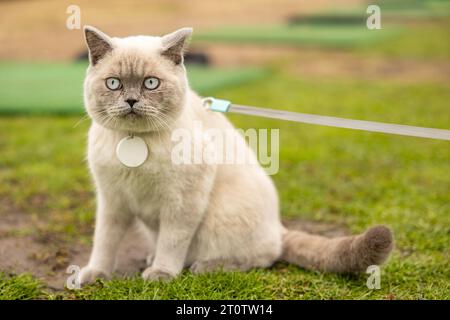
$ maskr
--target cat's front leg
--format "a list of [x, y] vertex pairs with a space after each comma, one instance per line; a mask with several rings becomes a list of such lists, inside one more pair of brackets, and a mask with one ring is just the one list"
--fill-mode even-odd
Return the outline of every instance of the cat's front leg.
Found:
[[122, 239], [131, 222], [131, 218], [118, 210], [106, 205], [99, 205], [97, 212], [93, 248], [88, 265], [81, 269], [79, 278], [79, 282], [81, 285], [95, 281], [96, 278], [108, 278], [111, 274], [115, 266], [117, 250]]
[[[142, 277], [147, 280], [168, 280], [176, 276], [182, 271], [188, 251], [189, 247], [203, 215], [206, 207], [206, 199], [189, 198], [190, 206], [184, 201], [185, 207], [182, 209], [177, 209], [170, 206], [161, 211], [159, 230], [157, 241], [156, 249], [152, 265], [143, 272]], [[194, 200], [198, 200], [197, 204]]]

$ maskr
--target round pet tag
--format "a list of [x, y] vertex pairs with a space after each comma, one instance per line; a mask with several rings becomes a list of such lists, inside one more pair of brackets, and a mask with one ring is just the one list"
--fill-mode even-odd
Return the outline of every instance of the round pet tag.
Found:
[[121, 163], [128, 167], [137, 167], [143, 164], [146, 160], [148, 156], [148, 148], [146, 144], [142, 138], [135, 136], [127, 136], [121, 140], [118, 144], [116, 148], [116, 154], [118, 158]]

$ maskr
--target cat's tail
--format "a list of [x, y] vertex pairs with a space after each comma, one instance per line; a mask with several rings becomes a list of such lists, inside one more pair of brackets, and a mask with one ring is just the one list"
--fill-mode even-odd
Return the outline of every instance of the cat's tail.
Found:
[[368, 266], [373, 265], [380, 265], [387, 259], [393, 247], [393, 237], [390, 229], [384, 226], [376, 226], [369, 229], [364, 233], [359, 235], [334, 238], [330, 238], [309, 234], [301, 231], [287, 230], [286, 228], [283, 236], [283, 251], [281, 259], [300, 266], [307, 269], [341, 273], [354, 272], [365, 272]]

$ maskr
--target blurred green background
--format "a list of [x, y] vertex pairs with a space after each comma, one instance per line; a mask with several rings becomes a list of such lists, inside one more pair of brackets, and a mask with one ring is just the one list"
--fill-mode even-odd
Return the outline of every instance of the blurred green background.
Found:
[[[396, 248], [389, 263], [382, 268], [381, 290], [371, 290], [366, 287], [366, 275], [344, 276], [307, 271], [281, 263], [267, 270], [194, 276], [187, 271], [171, 283], [146, 283], [137, 277], [97, 283], [79, 291], [62, 290], [68, 264], [85, 264], [90, 251], [95, 207], [95, 197], [85, 160], [86, 136], [90, 121], [84, 114], [82, 102], [82, 84], [86, 66], [84, 42], [81, 31], [66, 29], [68, 1], [44, 0], [0, 1], [0, 170], [0, 299], [11, 299], [324, 299], [448, 299], [449, 295], [450, 157], [448, 142], [298, 124], [246, 116], [230, 115], [230, 119], [240, 128], [280, 128], [280, 172], [273, 177], [279, 191], [282, 217], [299, 220], [313, 232], [329, 235], [361, 232], [374, 224], [387, 224], [396, 236]], [[111, 35], [163, 34], [183, 26], [193, 26], [195, 30], [187, 63], [190, 85], [202, 95], [212, 95], [242, 104], [309, 113], [450, 129], [450, 1], [401, 0], [383, 1], [273, 1], [244, 0], [239, 2], [211, 1], [83, 1], [75, 3], [81, 8], [81, 23], [93, 25]], [[367, 30], [367, 4], [377, 4], [381, 9], [382, 30]]]

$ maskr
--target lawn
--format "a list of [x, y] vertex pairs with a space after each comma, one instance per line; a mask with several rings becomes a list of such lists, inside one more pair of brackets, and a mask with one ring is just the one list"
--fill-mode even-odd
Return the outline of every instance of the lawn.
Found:
[[[307, 271], [292, 265], [279, 263], [267, 270], [256, 269], [245, 273], [218, 273], [194, 276], [188, 270], [171, 282], [145, 282], [137, 275], [125, 280], [100, 281], [81, 290], [55, 290], [44, 281], [26, 274], [0, 273], [0, 299], [450, 299], [449, 233], [450, 219], [450, 151], [448, 142], [330, 128], [236, 115], [228, 115], [239, 128], [280, 128], [280, 171], [273, 176], [281, 198], [282, 217], [318, 222], [326, 226], [335, 226], [352, 233], [361, 232], [374, 224], [387, 224], [395, 233], [396, 247], [390, 260], [382, 269], [380, 290], [369, 290], [366, 285], [367, 275], [338, 275]], [[90, 121], [74, 113], [63, 115], [3, 115], [0, 119], [0, 218], [13, 212], [33, 222], [7, 233], [0, 227], [0, 237], [27, 237], [59, 249], [82, 245], [89, 246], [91, 242], [95, 205], [94, 194], [85, 161], [86, 135]], [[231, 85], [201, 88], [202, 94], [213, 95], [243, 104], [302, 112], [450, 129], [450, 85], [444, 82], [410, 82], [351, 79], [315, 79], [300, 76], [291, 71], [291, 61], [273, 67], [271, 72], [247, 82]], [[395, 56], [408, 56], [412, 45], [418, 54], [424, 42], [441, 41], [447, 44], [435, 47], [437, 54], [427, 53], [426, 58], [448, 59], [448, 38], [407, 40], [416, 34], [411, 32], [403, 41], [409, 41], [409, 49], [395, 51]], [[51, 272], [63, 275], [70, 260], [65, 260]], [[390, 56], [391, 52], [385, 48], [370, 53]], [[20, 102], [28, 99], [15, 93]], [[29, 100], [36, 107], [42, 105]]]
[[[29, 277], [0, 277], [0, 298], [121, 298], [169, 299], [212, 298], [306, 299], [311, 298], [449, 298], [448, 229], [450, 222], [449, 206], [450, 154], [447, 142], [334, 129], [233, 115], [232, 120], [240, 127], [259, 127], [280, 128], [281, 147], [280, 158], [280, 172], [274, 176], [281, 198], [283, 216], [341, 224], [353, 232], [360, 232], [371, 225], [383, 223], [389, 225], [395, 233], [397, 246], [391, 260], [382, 270], [382, 290], [369, 290], [365, 285], [366, 276], [343, 276], [305, 271], [299, 268], [278, 264], [270, 270], [255, 270], [248, 273], [220, 273], [213, 275], [194, 276], [187, 272], [171, 283], [145, 283], [138, 278], [101, 282], [80, 291], [53, 293]], [[63, 236], [66, 242], [82, 239], [88, 243], [91, 237], [94, 207], [93, 194], [84, 159], [85, 139], [88, 121], [75, 125], [80, 117], [0, 117], [0, 198], [9, 199], [15, 207], [47, 223], [27, 232]], [[450, 98], [448, 86], [410, 85], [348, 81], [318, 83], [280, 72], [272, 74], [270, 78], [216, 92], [219, 96], [243, 103], [294, 110], [420, 125], [447, 128], [449, 123], [447, 102]], [[25, 290], [12, 290], [19, 286]]]

